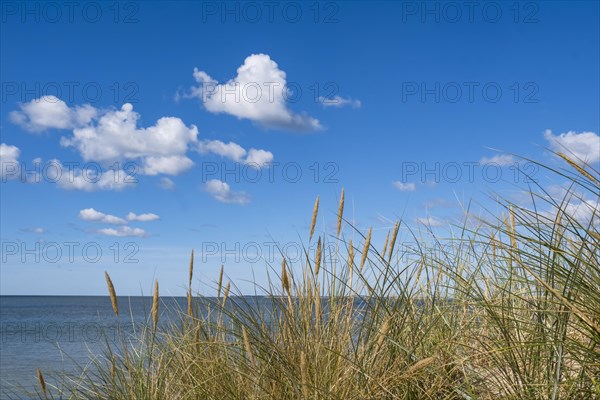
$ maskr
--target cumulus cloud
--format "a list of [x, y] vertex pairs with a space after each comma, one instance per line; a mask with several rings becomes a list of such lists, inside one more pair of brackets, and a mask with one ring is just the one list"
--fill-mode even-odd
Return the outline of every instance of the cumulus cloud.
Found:
[[557, 152], [561, 152], [574, 157], [581, 161], [589, 163], [595, 163], [600, 161], [600, 136], [593, 132], [584, 132], [578, 133], [571, 131], [554, 136], [551, 130], [546, 130], [543, 137], [548, 141], [551, 149]]
[[249, 165], [257, 168], [261, 168], [266, 166], [273, 161], [273, 154], [268, 151], [257, 149], [251, 149], [248, 152], [248, 154], [244, 162]]
[[27, 131], [37, 133], [45, 131], [48, 129], [70, 129], [88, 124], [95, 118], [98, 112], [93, 106], [89, 105], [78, 106], [71, 108], [63, 101], [54, 96], [44, 96], [19, 105], [20, 110], [10, 112], [9, 117], [12, 122], [20, 126]]
[[493, 164], [502, 167], [514, 165], [516, 161], [512, 155], [506, 154], [499, 154], [488, 158], [483, 156], [478, 162], [483, 165], [488, 164]]
[[177, 175], [190, 169], [194, 164], [191, 159], [184, 155], [172, 155], [174, 156], [156, 157], [147, 157], [143, 159], [141, 171], [143, 174], [152, 176], [160, 174]]
[[98, 211], [93, 208], [88, 208], [80, 211], [79, 214], [79, 218], [86, 221], [98, 222], [118, 225], [125, 224], [128, 222], [123, 219], [113, 215], [103, 213]]
[[398, 190], [403, 191], [407, 191], [411, 192], [416, 190], [416, 186], [415, 183], [405, 183], [398, 181], [394, 181], [393, 184]]
[[233, 142], [225, 143], [219, 140], [203, 140], [199, 145], [198, 150], [199, 148], [200, 153], [205, 154], [212, 153], [232, 160], [237, 162], [241, 162], [246, 155], [247, 151], [243, 147], [238, 144]]
[[148, 235], [146, 231], [140, 228], [136, 228], [128, 226], [126, 224], [133, 221], [146, 222], [158, 220], [159, 216], [153, 213], [137, 214], [130, 212], [127, 214], [126, 219], [98, 211], [93, 208], [89, 208], [79, 211], [79, 218], [86, 221], [116, 225], [121, 225], [116, 228], [105, 228], [96, 230], [97, 233], [109, 236], [122, 237], [143, 237]]
[[19, 172], [20, 168], [18, 159], [20, 155], [20, 150], [18, 147], [1, 143], [0, 146], [0, 178], [4, 181], [8, 179], [14, 179], [19, 177]]
[[347, 106], [349, 106], [355, 109], [361, 108], [362, 104], [360, 100], [349, 98], [344, 98], [338, 95], [337, 95], [332, 98], [328, 98], [321, 96], [318, 99], [319, 103], [325, 108], [333, 107], [336, 108], [341, 108]]
[[140, 214], [138, 215], [132, 212], [129, 212], [126, 217], [128, 221], [136, 221], [145, 222], [157, 220], [160, 218], [158, 215], [151, 213]]
[[247, 164], [256, 168], [260, 168], [268, 166], [268, 164], [272, 162], [274, 157], [272, 153], [268, 151], [252, 148], [247, 151], [241, 146], [239, 144], [232, 142], [227, 143], [217, 140], [203, 140], [198, 147], [200, 153], [205, 154], [212, 153], [232, 160], [236, 162]]
[[123, 237], [143, 237], [148, 236], [147, 232], [140, 228], [132, 228], [128, 226], [122, 226], [118, 228], [105, 228], [95, 231], [100, 234], [108, 236]]
[[137, 182], [136, 178], [128, 172], [121, 170], [112, 170], [100, 171], [88, 169], [84, 170], [76, 168], [68, 168], [63, 166], [59, 160], [52, 160], [49, 162], [56, 165], [57, 174], [51, 176], [47, 176], [46, 179], [57, 184], [58, 187], [69, 190], [80, 190], [89, 192], [107, 190], [120, 191], [135, 186]]
[[53, 96], [45, 96], [20, 105], [20, 110], [11, 112], [10, 117], [13, 122], [32, 132], [40, 132], [51, 128], [72, 130], [72, 135], [62, 137], [60, 141], [62, 146], [76, 149], [84, 160], [98, 162], [104, 165], [126, 160], [139, 163], [137, 172], [148, 175], [164, 174], [169, 175], [177, 175], [191, 168], [194, 163], [186, 155], [190, 145], [197, 144], [198, 131], [195, 125], [186, 126], [181, 119], [173, 117], [162, 117], [153, 125], [146, 128], [138, 127], [140, 116], [129, 103], [124, 104], [121, 109], [99, 110], [89, 105], [70, 107], [63, 101]]
[[111, 110], [106, 112], [98, 118], [97, 123], [74, 129], [72, 137], [61, 137], [61, 145], [65, 147], [72, 147], [78, 150], [84, 160], [105, 163], [123, 160], [140, 160], [142, 165], [140, 172], [149, 175], [163, 174], [176, 175], [188, 169], [193, 165], [193, 161], [185, 155], [190, 144], [197, 143], [198, 129], [193, 125], [187, 127], [181, 119], [173, 117], [164, 117], [159, 119], [156, 124], [147, 128], [141, 128], [137, 126], [140, 115], [133, 110], [133, 106], [128, 103], [122, 106], [120, 110]]
[[278, 64], [265, 54], [253, 54], [246, 58], [243, 64], [237, 70], [237, 76], [224, 83], [220, 83], [214, 79], [206, 72], [194, 68], [193, 77], [199, 85], [191, 87], [191, 92], [184, 97], [196, 97], [201, 100], [206, 110], [212, 113], [225, 113], [241, 119], [247, 119], [269, 129], [283, 129], [295, 131], [313, 131], [323, 128], [318, 120], [305, 114], [298, 114], [291, 111], [288, 107], [287, 100], [292, 94], [287, 87], [286, 73], [279, 69]]
[[250, 200], [249, 196], [244, 192], [237, 192], [233, 191], [227, 183], [217, 179], [211, 179], [206, 182], [205, 186], [205, 190], [214, 198], [219, 201], [224, 203], [235, 204], [247, 204]]

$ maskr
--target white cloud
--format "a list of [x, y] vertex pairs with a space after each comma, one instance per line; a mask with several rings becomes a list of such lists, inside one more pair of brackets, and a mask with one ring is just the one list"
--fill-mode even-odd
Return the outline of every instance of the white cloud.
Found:
[[573, 156], [582, 161], [589, 163], [594, 163], [600, 161], [600, 136], [593, 132], [584, 132], [578, 133], [571, 131], [557, 135], [553, 135], [551, 130], [546, 130], [543, 137], [548, 141], [552, 150], [564, 153], [571, 157]]
[[398, 181], [394, 181], [393, 184], [398, 190], [403, 191], [414, 191], [416, 190], [416, 186], [415, 183], [405, 183]]
[[143, 159], [143, 165], [141, 171], [143, 174], [152, 176], [160, 174], [177, 175], [188, 170], [194, 165], [193, 161], [184, 155], [172, 155], [174, 156], [156, 157], [147, 157]]
[[319, 103], [321, 103], [323, 107], [327, 108], [329, 107], [342, 108], [340, 107], [350, 106], [354, 109], [359, 109], [362, 105], [360, 100], [349, 98], [344, 98], [338, 95], [337, 95], [332, 98], [328, 98], [321, 96], [318, 99]]
[[98, 172], [91, 170], [82, 171], [81, 169], [72, 169], [66, 168], [57, 160], [51, 160], [50, 163], [55, 163], [60, 175], [45, 178], [56, 183], [58, 187], [69, 190], [81, 190], [91, 192], [101, 190], [110, 190], [119, 191], [136, 185], [137, 179], [133, 176], [123, 170], [109, 170]]
[[158, 215], [152, 213], [148, 213], [136, 215], [135, 213], [131, 212], [129, 212], [126, 217], [128, 221], [136, 221], [145, 222], [157, 220], [160, 218]]
[[15, 179], [19, 177], [20, 166], [18, 159], [20, 155], [20, 150], [18, 147], [1, 143], [0, 146], [0, 179], [1, 177], [3, 182], [7, 179]]
[[[45, 173], [43, 174], [33, 169], [30, 171], [23, 170], [24, 174], [21, 174], [18, 158], [20, 151], [17, 147], [1, 144], [0, 147], [0, 176], [4, 182], [9, 179], [23, 179], [23, 182], [30, 183], [39, 183], [43, 180], [52, 183], [56, 183], [59, 188], [71, 190], [81, 190], [91, 192], [99, 190], [112, 190], [119, 191], [129, 187], [135, 186], [137, 179], [128, 172], [121, 170], [99, 170], [91, 168], [84, 170], [70, 166], [64, 166], [60, 161], [55, 159], [51, 160], [43, 166]], [[32, 161], [32, 164], [41, 164], [42, 160], [37, 158]]]
[[126, 225], [129, 221], [135, 221], [144, 222], [153, 221], [159, 219], [158, 215], [152, 213], [140, 214], [139, 215], [132, 212], [128, 213], [125, 219], [98, 211], [93, 208], [88, 208], [80, 211], [79, 214], [79, 218], [85, 221], [95, 222], [116, 225], [122, 225], [117, 228], [105, 228], [97, 230], [96, 232], [107, 236], [126, 237], [140, 237], [147, 236], [147, 232], [139, 228], [133, 228]]
[[79, 211], [79, 218], [86, 221], [101, 222], [101, 223], [114, 224], [118, 225], [128, 223], [123, 219], [113, 215], [103, 213], [98, 211], [93, 208], [89, 208]]
[[64, 147], [74, 147], [85, 161], [94, 161], [106, 165], [124, 160], [139, 162], [139, 168], [136, 172], [148, 175], [166, 174], [177, 175], [191, 168], [194, 162], [186, 156], [189, 145], [197, 143], [198, 132], [196, 126], [187, 127], [181, 119], [173, 117], [162, 117], [152, 126], [145, 128], [136, 126], [140, 116], [128, 102], [118, 110], [99, 110], [89, 105], [69, 108], [65, 102], [53, 96], [46, 96], [20, 105], [21, 110], [9, 113], [11, 120], [28, 130], [38, 132], [51, 128], [62, 129], [72, 129], [72, 136], [61, 137], [60, 143]]
[[243, 147], [236, 143], [232, 142], [227, 143], [217, 140], [205, 140], [199, 143], [198, 148], [201, 154], [213, 153], [223, 157], [228, 158], [236, 162], [247, 164], [256, 168], [263, 168], [273, 161], [274, 157], [273, 153], [265, 150], [251, 148], [250, 150], [246, 151]]
[[248, 156], [246, 158], [245, 163], [249, 165], [257, 168], [261, 168], [266, 166], [273, 161], [273, 155], [271, 152], [263, 150], [251, 148], [248, 152]]
[[199, 85], [191, 88], [191, 93], [184, 97], [197, 97], [202, 101], [206, 110], [212, 113], [226, 113], [241, 119], [248, 119], [266, 128], [283, 129], [298, 131], [311, 131], [323, 128], [318, 120], [307, 115], [294, 113], [287, 107], [287, 98], [293, 96], [286, 86], [286, 73], [279, 69], [278, 65], [267, 54], [253, 54], [246, 58], [243, 64], [237, 70], [237, 76], [222, 84], [215, 80], [206, 73], [195, 68], [193, 74], [194, 78]]
[[132, 228], [128, 226], [122, 226], [116, 229], [114, 228], [106, 228], [97, 230], [97, 233], [102, 234], [107, 236], [124, 237], [143, 237], [148, 236], [147, 232], [140, 228]]
[[225, 143], [219, 140], [203, 140], [199, 145], [199, 149], [200, 153], [205, 154], [211, 153], [227, 158], [237, 162], [242, 162], [244, 157], [246, 156], [247, 152], [243, 147], [238, 144], [233, 142]]
[[31, 132], [42, 132], [48, 129], [70, 129], [88, 124], [97, 116], [97, 110], [90, 105], [85, 105], [72, 108], [68, 107], [66, 103], [54, 96], [44, 96], [19, 105], [20, 110], [10, 112], [9, 117], [12, 122]]
[[113, 162], [123, 160], [140, 160], [142, 165], [140, 172], [149, 175], [163, 174], [176, 175], [192, 167], [193, 161], [185, 156], [189, 144], [197, 143], [198, 130], [193, 124], [188, 128], [181, 119], [173, 117], [164, 117], [159, 119], [156, 124], [147, 128], [138, 128], [137, 123], [140, 117], [131, 104], [127, 103], [122, 106], [120, 110], [111, 110], [106, 112], [98, 118], [97, 123], [74, 129], [72, 137], [61, 137], [61, 145], [67, 147], [73, 147], [77, 149], [85, 161], [95, 161], [107, 164]]
[[515, 164], [515, 159], [512, 155], [508, 154], [500, 154], [492, 156], [491, 158], [483, 157], [478, 161], [482, 165], [489, 164], [493, 164], [501, 167], [510, 166]]
[[159, 182], [159, 186], [163, 189], [167, 190], [171, 190], [174, 189], [175, 185], [175, 183], [170, 178], [166, 177], [162, 177]]
[[214, 198], [219, 201], [224, 203], [237, 204], [247, 204], [250, 200], [249, 196], [244, 192], [238, 192], [232, 191], [230, 187], [227, 183], [217, 179], [212, 179], [207, 181], [205, 185], [205, 190]]
[[423, 224], [429, 227], [439, 227], [444, 225], [443, 221], [435, 217], [430, 216], [428, 217], [420, 217], [416, 219], [419, 223]]

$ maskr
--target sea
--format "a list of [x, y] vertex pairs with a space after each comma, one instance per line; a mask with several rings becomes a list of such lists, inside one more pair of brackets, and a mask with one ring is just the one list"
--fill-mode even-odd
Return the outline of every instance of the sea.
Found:
[[[37, 368], [42, 371], [47, 386], [60, 388], [65, 377], [76, 379], [85, 368], [93, 372], [94, 366], [93, 359], [102, 361], [108, 344], [118, 351], [124, 336], [130, 342], [135, 342], [145, 327], [151, 324], [152, 297], [118, 297], [119, 316], [114, 314], [109, 296], [0, 296], [0, 400], [20, 399], [24, 400], [39, 399], [40, 388], [37, 376]], [[274, 298], [262, 296], [230, 296], [227, 305], [239, 310], [267, 311], [263, 316], [265, 323], [278, 325], [271, 319]], [[181, 320], [181, 314], [187, 312], [187, 297], [160, 297], [159, 330]], [[207, 305], [219, 300], [212, 298], [195, 299], [198, 312], [207, 316]], [[358, 296], [354, 301], [353, 309], [358, 311], [366, 305]], [[328, 300], [324, 297], [322, 301], [323, 313], [327, 316]]]
[[[101, 356], [106, 348], [107, 341], [114, 343], [123, 332], [135, 335], [138, 328], [148, 323], [152, 301], [152, 297], [118, 297], [120, 315], [115, 317], [109, 296], [0, 296], [0, 399], [33, 399], [39, 388], [36, 372], [38, 368], [43, 372], [47, 384], [60, 385], [59, 377], [65, 373], [75, 375], [95, 357]], [[167, 321], [181, 311], [186, 309], [186, 297], [172, 298], [161, 297], [161, 321]]]

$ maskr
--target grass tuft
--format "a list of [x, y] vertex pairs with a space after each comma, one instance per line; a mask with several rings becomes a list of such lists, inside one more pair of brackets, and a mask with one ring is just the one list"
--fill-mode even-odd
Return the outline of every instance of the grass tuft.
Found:
[[[314, 253], [306, 249], [307, 258], [294, 262], [283, 258], [280, 271], [270, 268], [267, 287], [255, 285], [258, 296], [243, 296], [229, 280], [223, 288], [223, 265], [218, 276], [217, 297], [192, 296], [193, 254], [190, 263], [187, 312], [181, 311], [181, 320], [158, 325], [159, 282], [155, 282], [151, 325], [137, 341], [123, 340], [122, 348], [108, 348], [106, 359], [95, 359], [94, 368], [85, 368], [57, 397], [68, 399], [255, 399], [374, 399], [523, 400], [600, 399], [600, 236], [597, 209], [587, 221], [569, 214], [570, 202], [582, 192], [598, 196], [600, 172], [562, 155], [562, 159], [578, 173], [574, 176], [546, 167], [547, 172], [569, 179], [570, 191], [562, 198], [551, 198], [543, 188], [532, 188], [528, 194], [534, 203], [528, 206], [500, 200], [503, 215], [480, 218], [478, 225], [463, 223], [457, 236], [438, 238], [430, 231], [411, 248], [396, 246], [403, 223], [397, 222], [387, 234], [381, 253], [372, 246], [372, 227], [364, 237], [356, 228], [355, 243], [340, 236], [343, 220], [344, 190], [339, 201], [336, 236], [319, 236]], [[109, 274], [105, 274], [114, 311], [118, 315], [116, 296]], [[320, 202], [316, 200], [308, 236], [311, 241]], [[43, 398], [50, 396], [38, 369]], [[330, 237], [336, 246], [327, 246]], [[354, 261], [360, 252], [360, 265]]]

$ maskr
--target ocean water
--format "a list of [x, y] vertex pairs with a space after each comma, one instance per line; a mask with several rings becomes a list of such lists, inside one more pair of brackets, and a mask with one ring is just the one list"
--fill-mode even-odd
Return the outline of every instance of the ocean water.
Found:
[[[114, 341], [117, 337], [117, 330], [133, 333], [132, 327], [134, 323], [138, 326], [146, 322], [150, 313], [152, 297], [118, 297], [120, 313], [118, 318], [114, 315], [109, 297], [101, 296], [0, 296], [0, 399], [32, 399], [31, 392], [38, 388], [36, 373], [37, 367], [42, 370], [48, 381], [56, 383], [50, 376], [64, 372], [73, 373], [89, 363], [90, 357], [100, 355], [106, 344], [105, 340]], [[186, 298], [161, 298], [162, 304], [161, 321], [177, 314], [177, 310], [185, 310]]]
[[[37, 368], [42, 369], [47, 383], [60, 386], [60, 381], [55, 378], [65, 374], [78, 375], [82, 368], [89, 364], [92, 357], [102, 356], [107, 343], [117, 343], [124, 334], [134, 339], [141, 327], [150, 322], [149, 318], [152, 301], [152, 297], [118, 297], [119, 316], [114, 316], [109, 296], [0, 296], [0, 400], [37, 398], [34, 392], [39, 389], [36, 373]], [[265, 322], [272, 323], [273, 299], [261, 296], [230, 296], [228, 307], [261, 313]], [[179, 314], [187, 311], [187, 299], [183, 297], [161, 297], [160, 325], [168, 325], [179, 320]], [[361, 310], [366, 304], [357, 297], [354, 303], [355, 310]], [[322, 301], [323, 313], [327, 314], [328, 300], [324, 297]], [[196, 299], [199, 312], [205, 314], [206, 308]], [[213, 303], [214, 299], [205, 299]]]

